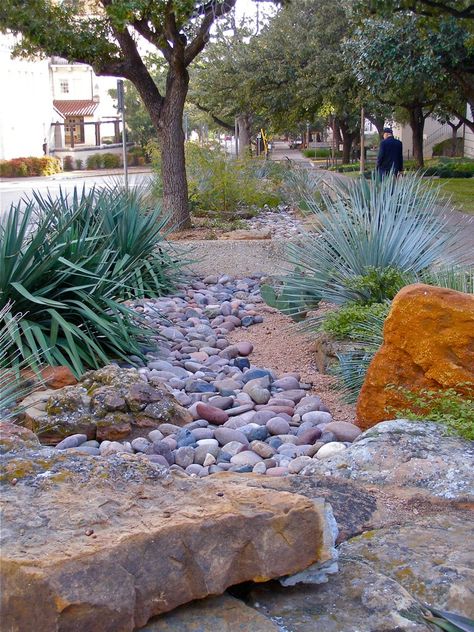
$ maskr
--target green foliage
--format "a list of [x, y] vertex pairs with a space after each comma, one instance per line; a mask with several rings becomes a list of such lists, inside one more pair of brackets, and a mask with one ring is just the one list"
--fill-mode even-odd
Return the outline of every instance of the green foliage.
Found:
[[[266, 205], [275, 207], [280, 201], [277, 185], [273, 183], [271, 175], [280, 173], [278, 169], [274, 171], [269, 167], [264, 167], [264, 160], [248, 158], [238, 160], [226, 153], [217, 142], [201, 146], [196, 143], [188, 142], [186, 146], [186, 164], [190, 202], [192, 211], [195, 215], [209, 215], [220, 220], [233, 218], [235, 216], [248, 216], [248, 209], [258, 209]], [[160, 154], [156, 147], [153, 151], [153, 159], [157, 180], [154, 191], [159, 195], [161, 190], [161, 183], [159, 179], [159, 168]]]
[[[432, 155], [435, 156], [451, 156], [453, 149], [453, 139], [447, 139], [434, 145], [433, 144]], [[464, 143], [462, 138], [458, 137], [454, 143], [455, 151], [454, 155], [458, 156], [462, 156]]]
[[[315, 149], [307, 149], [302, 152], [307, 158], [327, 158], [331, 156], [331, 150], [328, 148], [319, 148]], [[341, 155], [338, 150], [335, 155], [339, 156]]]
[[107, 169], [116, 168], [120, 167], [121, 162], [120, 155], [111, 153], [105, 153], [102, 157], [102, 161], [103, 167]]
[[72, 156], [68, 155], [64, 157], [63, 162], [63, 169], [68, 172], [73, 171], [74, 167], [74, 160]]
[[[262, 298], [266, 304], [279, 310], [285, 313], [294, 311], [292, 305], [294, 301], [294, 297], [288, 293], [288, 289], [284, 285], [276, 289], [269, 285], [265, 284], [261, 286], [260, 291]], [[291, 315], [293, 319], [298, 322], [302, 320], [305, 316], [305, 314], [297, 313]], [[297, 300], [299, 304], [301, 299]]]
[[8, 303], [0, 309], [0, 419], [5, 420], [13, 416], [16, 412], [15, 407], [17, 400], [24, 397], [32, 391], [33, 387], [26, 384], [20, 377], [20, 370], [27, 368], [31, 361], [38, 363], [39, 357], [32, 359], [20, 361], [15, 372], [9, 364], [9, 353], [13, 331], [20, 321], [21, 315], [17, 314], [10, 320], [5, 320], [8, 314], [12, 311], [12, 303]]
[[100, 154], [96, 153], [88, 156], [86, 161], [87, 169], [92, 170], [98, 169], [102, 168], [102, 154]]
[[75, 169], [78, 170], [82, 170], [83, 168], [83, 161], [80, 159], [75, 159], [74, 163], [75, 165]]
[[[295, 180], [309, 211], [313, 215], [318, 235], [308, 232], [297, 242], [290, 242], [286, 249], [287, 267], [295, 267], [280, 279], [294, 299], [293, 310], [306, 311], [306, 304], [296, 302], [303, 294], [313, 304], [323, 300], [336, 304], [369, 300], [370, 295], [365, 284], [371, 285], [378, 301], [385, 300], [384, 290], [392, 296], [401, 278], [414, 279], [441, 258], [450, 255], [455, 261], [459, 248], [457, 237], [459, 229], [450, 225], [439, 208], [443, 208], [438, 189], [415, 176], [407, 176], [401, 179], [385, 178], [380, 181], [374, 175], [369, 181], [361, 179], [331, 182], [322, 187], [319, 179], [307, 182]], [[311, 186], [319, 190], [320, 199], [315, 199], [311, 193]]]
[[131, 354], [141, 357], [141, 344], [152, 336], [140, 316], [123, 304], [123, 298], [158, 294], [171, 288], [170, 272], [175, 272], [177, 264], [160, 248], [161, 229], [165, 221], [158, 209], [150, 210], [143, 205], [138, 194], [129, 194], [115, 188], [110, 190], [83, 192], [74, 191], [73, 196], [43, 197], [37, 193], [26, 205], [13, 205], [0, 221], [0, 309], [12, 303], [16, 313], [24, 313], [24, 318], [15, 323], [12, 307], [4, 310], [2, 322], [10, 325], [10, 343], [5, 355], [10, 364], [18, 366], [21, 361], [36, 365], [35, 357], [41, 352], [45, 361], [52, 365], [68, 365], [77, 376], [87, 367], [97, 368], [113, 359], [127, 360]]
[[19, 177], [42, 176], [46, 176], [61, 172], [62, 170], [59, 159], [51, 156], [44, 156], [42, 157], [26, 157], [16, 158], [5, 161], [0, 161], [0, 177]]
[[415, 420], [427, 420], [437, 422], [446, 427], [449, 432], [457, 434], [465, 439], [474, 440], [474, 386], [458, 384], [458, 389], [452, 388], [442, 390], [424, 389], [417, 391], [411, 391], [405, 387], [392, 387], [405, 401], [406, 408], [386, 412], [395, 413], [396, 417]]
[[321, 325], [322, 331], [330, 334], [337, 339], [350, 339], [359, 341], [367, 333], [366, 324], [372, 316], [376, 319], [377, 323], [384, 320], [388, 314], [390, 307], [390, 302], [385, 303], [373, 303], [368, 305], [350, 304], [343, 306], [336, 310], [328, 312], [325, 316]]
[[423, 618], [424, 622], [428, 623], [445, 632], [473, 632], [474, 628], [474, 620], [454, 613], [442, 610], [439, 610], [429, 606], [425, 606], [425, 611], [423, 614]]
[[399, 269], [389, 266], [385, 268], [379, 268], [372, 266], [368, 266], [364, 275], [357, 275], [346, 282], [347, 288], [355, 291], [358, 295], [357, 302], [363, 305], [369, 305], [393, 299], [399, 290], [406, 285], [415, 281], [414, 276], [403, 273]]

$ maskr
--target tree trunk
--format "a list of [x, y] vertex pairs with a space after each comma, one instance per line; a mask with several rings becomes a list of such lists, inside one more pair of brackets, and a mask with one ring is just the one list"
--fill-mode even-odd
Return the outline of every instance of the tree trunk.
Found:
[[238, 153], [240, 157], [249, 156], [251, 151], [250, 146], [250, 140], [251, 136], [249, 115], [240, 115], [237, 117], [238, 135]]
[[158, 124], [158, 139], [161, 151], [161, 171], [163, 191], [163, 210], [169, 216], [172, 226], [177, 229], [189, 228], [191, 224], [188, 200], [188, 190], [185, 165], [185, 155], [184, 144], [185, 138], [182, 124], [185, 100], [187, 94], [189, 79], [186, 69], [181, 73], [177, 73], [171, 70], [168, 76], [166, 95], [160, 113]]
[[352, 131], [350, 131], [349, 127], [344, 120], [339, 120], [339, 127], [342, 137], [343, 150], [342, 161], [343, 164], [350, 164], [351, 152], [353, 143], [356, 133]]
[[412, 131], [413, 141], [413, 156], [418, 168], [424, 168], [423, 143], [423, 136], [425, 120], [424, 114], [421, 106], [416, 105], [409, 108], [409, 123]]

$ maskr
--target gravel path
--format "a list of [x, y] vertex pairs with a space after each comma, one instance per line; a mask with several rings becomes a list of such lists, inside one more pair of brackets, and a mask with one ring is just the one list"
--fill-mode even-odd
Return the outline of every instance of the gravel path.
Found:
[[[191, 247], [190, 255], [197, 260], [190, 267], [193, 272], [200, 276], [206, 276], [212, 274], [229, 274], [241, 277], [258, 272], [270, 275], [280, 273], [283, 262], [282, 256], [284, 245], [281, 241], [267, 239], [269, 240], [211, 240], [187, 242], [186, 245]], [[185, 245], [181, 241], [179, 245]]]

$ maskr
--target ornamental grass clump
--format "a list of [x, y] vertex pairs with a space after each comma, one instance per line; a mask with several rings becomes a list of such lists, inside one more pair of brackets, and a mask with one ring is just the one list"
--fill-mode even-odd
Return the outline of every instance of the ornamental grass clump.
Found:
[[[441, 260], [457, 263], [459, 256], [458, 234], [460, 229], [449, 224], [447, 213], [449, 206], [440, 197], [438, 189], [415, 175], [398, 178], [387, 177], [382, 180], [376, 178], [326, 182], [321, 178], [308, 179], [293, 175], [295, 187], [305, 208], [314, 218], [315, 231], [304, 234], [301, 239], [287, 244], [286, 253], [287, 273], [276, 282], [276, 288], [284, 284], [286, 295], [290, 297], [288, 313], [303, 312], [316, 306], [322, 301], [340, 305], [350, 302], [366, 304], [391, 298], [381, 292], [388, 281], [399, 280], [399, 285], [414, 282]], [[370, 285], [376, 290], [376, 296], [370, 296]], [[369, 276], [370, 284], [360, 282]], [[316, 189], [319, 195], [312, 195]]]
[[[149, 342], [152, 335], [139, 315], [124, 304], [123, 299], [164, 293], [172, 287], [172, 278], [163, 271], [162, 260], [173, 274], [179, 264], [174, 259], [172, 263], [161, 249], [160, 227], [163, 220], [159, 211], [140, 207], [138, 194], [109, 190], [84, 192], [75, 191], [71, 196], [61, 194], [56, 198], [37, 194], [25, 204], [13, 205], [0, 221], [0, 293], [1, 325], [9, 324], [9, 343], [3, 359], [4, 366], [18, 367], [22, 361], [34, 367], [38, 356], [51, 365], [67, 365], [78, 377], [87, 368], [97, 368], [115, 359], [128, 361], [131, 354], [142, 358], [142, 345]], [[17, 321], [14, 315], [22, 313], [24, 317]]]

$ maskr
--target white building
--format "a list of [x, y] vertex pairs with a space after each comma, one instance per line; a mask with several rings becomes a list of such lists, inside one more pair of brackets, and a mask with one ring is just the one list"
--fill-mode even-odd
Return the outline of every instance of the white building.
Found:
[[[423, 151], [425, 159], [432, 157], [434, 146], [439, 143], [452, 137], [452, 128], [447, 124], [443, 124], [429, 116], [425, 121], [423, 137]], [[402, 141], [404, 154], [405, 158], [412, 158], [413, 154], [413, 136], [411, 127], [407, 124], [394, 123], [392, 127], [395, 137]], [[463, 137], [464, 131], [464, 124], [457, 131], [457, 137]]]
[[49, 63], [47, 59], [31, 61], [11, 57], [11, 52], [16, 40], [12, 35], [0, 35], [0, 84], [2, 88], [2, 95], [0, 99], [0, 159], [8, 159], [25, 156], [43, 156], [43, 142], [50, 140], [51, 124], [54, 115], [51, 96]]
[[10, 57], [17, 38], [11, 35], [0, 35], [0, 78], [3, 96], [0, 100], [0, 160], [28, 156], [42, 156], [45, 152], [63, 158], [66, 154], [85, 161], [90, 154], [105, 151], [121, 153], [119, 119], [114, 100], [109, 96], [109, 90], [116, 88], [116, 79], [109, 77], [97, 77], [90, 66], [83, 64], [70, 64], [59, 58], [25, 60]]

